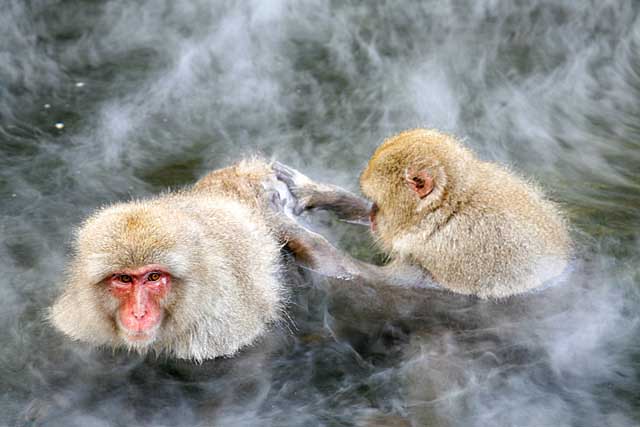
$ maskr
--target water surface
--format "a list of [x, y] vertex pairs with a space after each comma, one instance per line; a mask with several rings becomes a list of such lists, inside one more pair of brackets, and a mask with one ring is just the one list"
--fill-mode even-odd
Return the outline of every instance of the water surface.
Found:
[[[384, 4], [350, 1], [229, 1], [201, 0], [153, 1], [3, 0], [0, 21], [0, 422], [9, 425], [105, 426], [110, 425], [200, 425], [349, 426], [375, 416], [386, 426], [420, 412], [450, 425], [587, 426], [631, 426], [640, 424], [640, 352], [638, 347], [640, 238], [640, 5], [633, 1], [406, 1]], [[568, 281], [567, 310], [516, 324], [523, 343], [536, 342], [531, 369], [503, 365], [505, 348], [495, 341], [469, 347], [469, 335], [385, 333], [358, 343], [335, 333], [335, 318], [326, 303], [326, 282], [314, 276], [297, 277], [291, 313], [296, 328], [231, 361], [216, 361], [200, 366], [91, 349], [67, 341], [42, 320], [46, 308], [59, 292], [73, 228], [95, 208], [111, 202], [143, 197], [192, 182], [209, 170], [256, 153], [294, 165], [313, 176], [357, 190], [357, 175], [383, 137], [415, 126], [438, 128], [458, 135], [483, 158], [501, 162], [539, 182], [565, 209], [574, 227], [578, 258], [576, 270]], [[341, 226], [324, 230], [335, 242], [363, 258], [376, 258], [372, 244], [357, 227]], [[449, 364], [463, 367], [460, 381], [433, 382]], [[422, 395], [406, 381], [407, 376], [431, 384], [433, 393]], [[495, 323], [496, 337], [514, 325]]]

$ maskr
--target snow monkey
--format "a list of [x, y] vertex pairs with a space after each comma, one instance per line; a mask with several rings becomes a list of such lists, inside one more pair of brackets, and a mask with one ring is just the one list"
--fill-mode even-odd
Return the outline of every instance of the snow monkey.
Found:
[[64, 291], [51, 308], [49, 316], [55, 326], [71, 338], [100, 346], [123, 347], [143, 353], [153, 351], [179, 358], [199, 360], [231, 355], [257, 340], [282, 315], [284, 295], [279, 269], [280, 248], [276, 217], [270, 212], [267, 187], [270, 181], [277, 182], [269, 164], [258, 159], [243, 161], [233, 166], [210, 173], [190, 188], [145, 200], [117, 204], [101, 209], [88, 218], [77, 232], [74, 256], [68, 268], [68, 279]]
[[[383, 248], [394, 260], [391, 269], [418, 267], [429, 274], [437, 284], [456, 293], [486, 298], [502, 298], [537, 288], [562, 273], [567, 264], [570, 251], [570, 239], [565, 221], [560, 211], [536, 186], [498, 165], [480, 160], [452, 136], [434, 130], [416, 129], [403, 132], [388, 139], [375, 151], [360, 179], [362, 193], [373, 202], [370, 211], [371, 229]], [[317, 183], [291, 168], [278, 164], [276, 168], [280, 179], [286, 183], [299, 202], [293, 211], [315, 208], [333, 210], [344, 220], [361, 220], [368, 203], [356, 196], [336, 187]], [[315, 236], [316, 243], [309, 246], [303, 255], [309, 258], [315, 245], [326, 253], [333, 251], [320, 243], [321, 237]], [[323, 254], [313, 259], [333, 273], [339, 264], [328, 262]], [[349, 259], [346, 271], [362, 276], [357, 270], [363, 265], [354, 265], [355, 260]]]

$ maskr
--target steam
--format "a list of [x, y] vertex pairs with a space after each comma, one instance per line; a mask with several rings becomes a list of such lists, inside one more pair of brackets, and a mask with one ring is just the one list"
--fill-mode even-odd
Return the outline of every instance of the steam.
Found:
[[[38, 0], [8, 3], [0, 16], [0, 291], [0, 397], [0, 421], [12, 425], [354, 425], [371, 416], [415, 417], [452, 425], [630, 426], [639, 424], [638, 348], [640, 184], [640, 107], [640, 20], [635, 2], [480, 1], [355, 4], [317, 0], [232, 2], [213, 0], [74, 2]], [[391, 348], [370, 337], [363, 346], [337, 336], [322, 284], [311, 286], [309, 277], [291, 279], [297, 285], [290, 310], [298, 328], [295, 336], [273, 336], [235, 361], [215, 361], [200, 367], [164, 360], [143, 360], [133, 355], [93, 350], [61, 338], [43, 320], [45, 310], [61, 287], [73, 227], [98, 205], [147, 195], [191, 182], [208, 170], [257, 152], [290, 164], [313, 177], [357, 190], [357, 175], [376, 146], [394, 132], [417, 126], [436, 127], [463, 137], [483, 158], [500, 161], [540, 182], [566, 208], [576, 236], [576, 266], [557, 296], [521, 319], [497, 319], [494, 328], [473, 333], [492, 338], [470, 347], [470, 334], [412, 334], [404, 344]], [[323, 229], [333, 239], [362, 253], [369, 251], [370, 242], [362, 242], [361, 229], [342, 226]], [[522, 348], [524, 363], [512, 363], [514, 351]]]

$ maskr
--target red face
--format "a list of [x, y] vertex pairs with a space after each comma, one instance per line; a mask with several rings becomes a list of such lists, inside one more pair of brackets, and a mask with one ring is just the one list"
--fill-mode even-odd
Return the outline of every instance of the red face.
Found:
[[108, 282], [109, 290], [113, 296], [119, 300], [120, 304], [117, 315], [118, 323], [129, 341], [148, 341], [154, 338], [162, 320], [163, 310], [160, 303], [170, 290], [171, 284], [171, 277], [164, 267], [157, 265], [149, 265], [138, 268], [120, 271], [112, 275]]

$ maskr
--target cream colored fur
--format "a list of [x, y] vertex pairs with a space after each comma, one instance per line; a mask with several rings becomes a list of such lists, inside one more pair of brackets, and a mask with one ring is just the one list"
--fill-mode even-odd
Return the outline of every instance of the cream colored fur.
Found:
[[[56, 327], [71, 338], [99, 346], [126, 347], [141, 352], [153, 351], [180, 358], [199, 360], [231, 355], [255, 341], [281, 316], [285, 297], [279, 274], [279, 244], [270, 226], [271, 216], [267, 209], [262, 185], [271, 173], [269, 165], [261, 160], [251, 160], [211, 173], [190, 189], [147, 200], [117, 204], [100, 210], [87, 219], [77, 233], [74, 256], [68, 269], [68, 279], [63, 292], [50, 310], [50, 319]], [[105, 288], [104, 280], [119, 269], [144, 266], [150, 264], [163, 264], [173, 276], [172, 290], [164, 303], [165, 315], [161, 329], [153, 342], [145, 345], [130, 344], [121, 337], [115, 319], [117, 304]]]
[[[419, 265], [428, 270], [439, 284], [455, 292], [493, 298], [505, 297], [538, 287], [548, 280], [562, 273], [568, 261], [570, 249], [570, 240], [565, 219], [556, 205], [547, 199], [538, 187], [496, 164], [480, 161], [473, 153], [452, 137], [434, 130], [417, 129], [401, 133], [385, 141], [376, 151], [361, 178], [361, 186], [364, 194], [378, 204], [377, 234], [383, 247], [395, 258]], [[434, 190], [422, 200], [404, 182], [406, 171], [411, 169], [427, 170], [435, 182]]]

